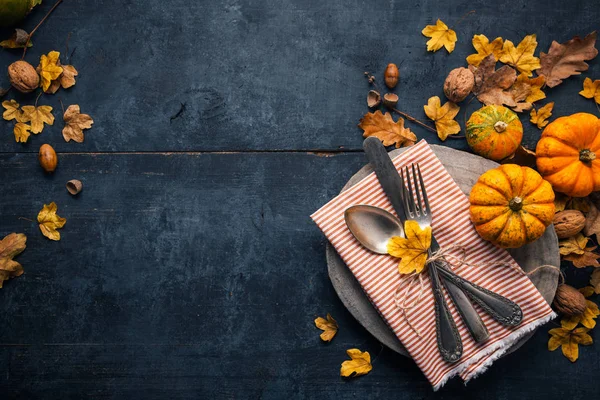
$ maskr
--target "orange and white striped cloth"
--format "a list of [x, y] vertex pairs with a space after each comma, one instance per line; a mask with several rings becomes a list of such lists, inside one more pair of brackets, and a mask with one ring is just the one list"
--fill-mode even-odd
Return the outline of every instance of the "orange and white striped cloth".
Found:
[[[428, 144], [423, 140], [392, 159], [397, 169], [414, 162], [419, 162], [433, 214], [432, 230], [442, 248], [455, 244], [465, 246], [467, 250], [465, 261], [470, 264], [456, 267], [455, 272], [474, 283], [503, 295], [519, 304], [524, 314], [522, 322], [518, 327], [504, 327], [479, 309], [490, 336], [484, 343], [478, 344], [471, 338], [457, 311], [447, 296], [452, 314], [457, 324], [463, 343], [463, 356], [459, 362], [450, 364], [443, 361], [437, 348], [432, 290], [427, 275], [425, 279], [425, 291], [417, 307], [408, 310], [405, 318], [394, 303], [394, 296], [398, 285], [407, 285], [408, 279], [397, 272], [398, 260], [388, 255], [379, 255], [366, 250], [354, 238], [344, 222], [344, 211], [352, 205], [365, 204], [380, 207], [395, 214], [374, 173], [339, 195], [316, 212], [311, 217], [324, 233], [353, 273], [374, 305], [393, 330], [399, 339], [436, 390], [450, 378], [459, 374], [466, 382], [484, 371], [522, 336], [556, 316], [542, 296], [506, 250], [498, 248], [478, 236], [469, 218], [469, 201], [435, 155]], [[406, 304], [410, 305], [419, 294], [420, 286], [413, 284]], [[408, 326], [407, 317], [420, 335]], [[485, 266], [485, 264], [507, 263], [501, 266]], [[454, 254], [460, 256], [458, 249]]]

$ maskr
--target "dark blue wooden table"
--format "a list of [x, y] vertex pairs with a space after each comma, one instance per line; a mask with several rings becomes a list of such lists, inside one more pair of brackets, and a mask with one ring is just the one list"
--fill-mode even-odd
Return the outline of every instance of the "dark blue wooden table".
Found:
[[[540, 50], [547, 51], [552, 40], [564, 41], [599, 28], [600, 8], [591, 0], [501, 1], [341, 1], [291, 0], [223, 1], [95, 0], [63, 2], [36, 34], [26, 58], [37, 66], [40, 54], [53, 50], [64, 52], [68, 33], [72, 62], [80, 72], [76, 87], [39, 100], [54, 107], [57, 122], [24, 145], [15, 143], [8, 122], [0, 124], [0, 237], [14, 231], [28, 235], [28, 249], [18, 258], [26, 272], [0, 289], [0, 398], [134, 398], [138, 399], [229, 398], [382, 398], [594, 399], [599, 395], [600, 343], [583, 349], [576, 365], [546, 347], [549, 326], [541, 329], [523, 348], [503, 359], [467, 387], [455, 379], [436, 395], [412, 361], [381, 347], [344, 309], [327, 276], [324, 238], [308, 216], [338, 192], [349, 177], [365, 163], [358, 121], [366, 111], [366, 70], [381, 74], [389, 61], [401, 64], [400, 109], [422, 119], [427, 97], [442, 94], [442, 84], [449, 70], [465, 64], [474, 33], [520, 41], [525, 34], [537, 33]], [[585, 75], [600, 80], [600, 61], [593, 60], [589, 72], [548, 91], [549, 100], [555, 101], [555, 116], [582, 111], [597, 113], [594, 103], [578, 95]], [[459, 40], [454, 53], [427, 53], [420, 29], [440, 18], [451, 26], [470, 10], [476, 11], [456, 27]], [[83, 144], [63, 142], [59, 99], [65, 104], [78, 104], [96, 120]], [[33, 221], [43, 204], [56, 201], [61, 215], [68, 219], [60, 243], [44, 239]], [[349, 381], [339, 378], [339, 367], [351, 346], [372, 352], [374, 369], [369, 375]], [[340, 332], [330, 345], [321, 343], [312, 319], [329, 312], [340, 322]], [[38, 166], [36, 153], [42, 143], [51, 143], [59, 153], [59, 167], [54, 175], [45, 175]], [[29, 31], [54, 2], [47, 0], [22, 25]], [[68, 179], [81, 179], [85, 190], [75, 199], [63, 187]], [[541, 133], [524, 118], [526, 145], [534, 146]], [[583, 286], [589, 272], [568, 269], [568, 280]], [[20, 57], [20, 52], [0, 51], [2, 69]], [[412, 124], [416, 136], [438, 144], [437, 136]], [[30, 105], [35, 98], [11, 92], [8, 97]], [[445, 145], [466, 150], [465, 140], [448, 140]]]

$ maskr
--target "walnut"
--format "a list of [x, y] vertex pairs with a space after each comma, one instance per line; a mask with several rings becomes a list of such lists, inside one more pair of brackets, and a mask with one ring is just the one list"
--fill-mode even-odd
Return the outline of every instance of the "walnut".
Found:
[[565, 210], [555, 214], [553, 221], [554, 226], [558, 239], [565, 239], [573, 236], [580, 232], [584, 228], [586, 221], [584, 214], [580, 211], [576, 210]]
[[12, 86], [19, 91], [23, 93], [29, 93], [39, 87], [39, 76], [34, 67], [30, 64], [21, 60], [13, 63], [8, 67], [8, 73]]
[[457, 103], [465, 99], [472, 90], [474, 86], [474, 74], [469, 69], [460, 67], [452, 70], [446, 79], [444, 85], [444, 92], [447, 98], [452, 102]]
[[565, 284], [560, 284], [557, 289], [553, 304], [556, 310], [561, 313], [569, 316], [580, 315], [586, 310], [587, 306], [586, 300], [583, 294], [573, 287]]

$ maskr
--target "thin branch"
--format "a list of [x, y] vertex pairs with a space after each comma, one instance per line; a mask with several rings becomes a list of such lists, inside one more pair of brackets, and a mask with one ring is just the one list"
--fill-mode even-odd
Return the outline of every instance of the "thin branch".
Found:
[[36, 100], [34, 106], [35, 107], [37, 107], [38, 101], [40, 97], [43, 93], [43, 90], [41, 90], [36, 98]]
[[57, 1], [54, 5], [42, 19], [29, 34], [26, 42], [25, 45], [22, 57], [22, 61], [23, 60], [26, 54], [31, 38], [36, 31], [42, 24], [50, 15], [54, 10], [63, 0], [57, 0]]
[[420, 125], [428, 130], [437, 134], [437, 130], [434, 128], [422, 122], [406, 113], [403, 112], [395, 108], [391, 109], [409, 120]]
[[471, 10], [463, 15], [458, 21], [459, 22], [456, 22], [454, 26], [458, 26], [464, 19], [470, 15], [475, 13], [475, 10]]

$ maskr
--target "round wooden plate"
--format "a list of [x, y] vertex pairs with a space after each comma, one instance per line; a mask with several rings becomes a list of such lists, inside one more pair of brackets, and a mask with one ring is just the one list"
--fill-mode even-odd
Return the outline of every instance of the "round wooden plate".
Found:
[[[350, 271], [332, 246], [328, 243], [326, 253], [329, 276], [336, 291], [342, 302], [361, 325], [383, 344], [402, 355], [408, 356], [407, 352], [393, 332], [375, 309]], [[437, 145], [431, 145], [433, 150], [464, 193], [468, 194], [480, 175], [490, 169], [497, 167], [497, 163], [472, 154]], [[558, 240], [552, 225], [539, 240], [518, 249], [509, 249], [510, 253], [526, 272], [531, 271], [542, 265], [560, 266]], [[537, 271], [529, 277], [545, 299], [550, 304], [554, 297], [558, 283], [559, 275], [558, 270], [551, 268], [544, 268]], [[342, 190], [347, 190], [373, 171], [370, 165], [366, 165], [349, 180]], [[507, 354], [522, 346], [535, 332], [531, 332], [521, 338]], [[389, 154], [392, 159], [407, 148], [392, 150]]]

